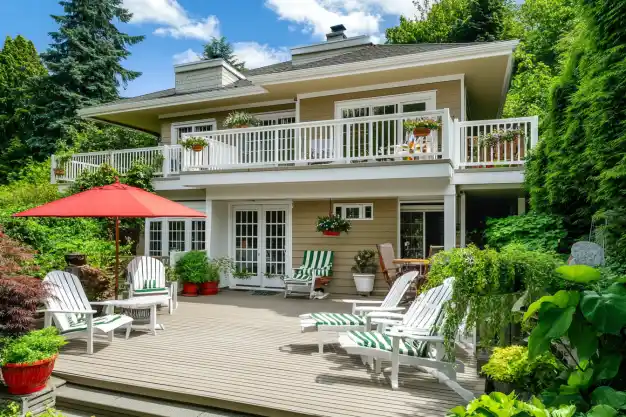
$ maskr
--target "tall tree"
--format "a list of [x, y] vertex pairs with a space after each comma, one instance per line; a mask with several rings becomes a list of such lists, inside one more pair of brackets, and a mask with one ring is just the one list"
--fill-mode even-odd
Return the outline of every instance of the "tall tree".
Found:
[[213, 37], [210, 42], [204, 45], [203, 59], [214, 59], [221, 58], [223, 59], [235, 68], [240, 71], [245, 69], [245, 62], [238, 60], [234, 53], [233, 47], [224, 36], [219, 38]]
[[7, 37], [3, 47], [0, 51], [0, 183], [6, 182], [8, 174], [14, 170], [16, 166], [21, 166], [18, 162], [28, 157], [30, 152], [24, 141], [33, 133], [33, 109], [31, 103], [33, 93], [33, 86], [40, 80], [46, 78], [47, 73], [32, 42], [18, 35], [15, 39]]
[[468, 16], [454, 28], [452, 32], [452, 36], [455, 42], [476, 42], [493, 41], [510, 39], [515, 36], [512, 32], [515, 26], [513, 22], [515, 14], [513, 3], [509, 0], [469, 0]]
[[50, 33], [53, 41], [49, 48], [42, 56], [51, 74], [48, 82], [40, 87], [41, 99], [39, 103], [42, 110], [38, 119], [39, 135], [33, 138], [30, 144], [45, 153], [53, 151], [59, 138], [65, 137], [70, 127], [75, 127], [77, 123], [76, 110], [82, 107], [95, 105], [119, 98], [118, 89], [139, 76], [139, 72], [129, 70], [123, 67], [122, 63], [130, 54], [128, 47], [142, 41], [144, 36], [132, 36], [119, 31], [115, 25], [116, 21], [127, 24], [133, 15], [121, 6], [124, 0], [63, 0], [59, 2], [63, 7], [66, 14], [52, 17], [60, 26], [58, 31]]

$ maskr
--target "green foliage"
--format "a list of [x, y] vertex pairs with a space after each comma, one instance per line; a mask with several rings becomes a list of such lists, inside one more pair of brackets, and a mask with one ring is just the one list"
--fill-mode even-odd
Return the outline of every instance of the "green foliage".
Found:
[[70, 186], [69, 191], [72, 194], [88, 190], [94, 187], [112, 184], [119, 180], [121, 183], [126, 184], [152, 192], [154, 191], [152, 183], [155, 167], [148, 165], [141, 161], [135, 161], [126, 174], [122, 175], [114, 168], [107, 164], [103, 164], [94, 171], [83, 171]]
[[204, 148], [208, 145], [208, 141], [205, 139], [201, 137], [189, 137], [185, 139], [180, 141], [179, 140], [180, 145], [184, 147], [186, 149], [191, 149], [195, 146], [200, 146]]
[[516, 399], [515, 392], [508, 395], [499, 392], [495, 392], [488, 395], [483, 395], [476, 399], [471, 401], [466, 407], [458, 406], [452, 409], [447, 415], [449, 417], [484, 417], [488, 416], [509, 417], [573, 417], [576, 411], [576, 407], [563, 405], [557, 408], [547, 408], [538, 398], [533, 398], [528, 402], [524, 402]]
[[434, 130], [440, 129], [441, 124], [438, 120], [432, 119], [415, 119], [413, 120], [407, 120], [403, 122], [403, 126], [406, 131], [411, 131], [417, 128], [424, 128]]
[[513, 384], [516, 390], [519, 390], [533, 394], [539, 394], [545, 389], [551, 386], [559, 374], [562, 369], [561, 365], [552, 354], [548, 353], [537, 357], [531, 360], [528, 356], [528, 348], [521, 346], [514, 345], [509, 347], [499, 348], [494, 348], [493, 352], [487, 364], [484, 365], [481, 370], [483, 374], [498, 382]]
[[219, 38], [213, 37], [210, 42], [204, 45], [203, 59], [211, 60], [212, 59], [222, 58], [236, 69], [240, 71], [245, 70], [245, 62], [238, 60], [234, 53], [232, 45], [227, 40], [224, 36]]
[[219, 281], [219, 270], [217, 266], [209, 262], [205, 251], [190, 251], [181, 257], [177, 262], [175, 266], [176, 273], [183, 282], [193, 283], [198, 284], [206, 282]]
[[499, 252], [493, 249], [481, 250], [471, 244], [466, 248], [457, 248], [437, 253], [432, 259], [426, 289], [440, 285], [447, 277], [455, 277], [451, 301], [445, 307], [446, 319], [441, 330], [445, 340], [446, 355], [450, 361], [454, 358], [456, 332], [466, 317], [466, 329], [481, 328], [481, 344], [488, 346], [504, 342], [504, 331], [515, 319], [512, 308], [524, 293], [522, 304], [527, 306], [544, 294], [545, 288], [554, 288], [559, 280], [554, 270], [562, 263], [555, 254], [529, 250], [522, 245], [511, 245], [503, 248]]
[[[536, 318], [537, 322], [528, 340], [529, 348], [529, 357], [533, 358], [555, 350], [560, 353], [560, 357], [567, 370], [562, 378], [558, 379], [555, 387], [542, 395], [550, 405], [575, 404], [579, 412], [588, 412], [587, 416], [604, 415], [617, 415], [617, 410], [626, 408], [626, 362], [623, 358], [626, 354], [626, 286], [623, 279], [605, 282], [597, 280], [593, 274], [577, 272], [575, 266], [561, 267], [560, 276], [570, 278], [566, 283], [575, 287], [567, 291], [562, 290], [551, 296], [544, 297], [532, 305], [524, 317], [525, 322]], [[573, 285], [570, 277], [576, 277]]]
[[[18, 404], [13, 402], [9, 402], [6, 406], [0, 408], [0, 417], [22, 417], [22, 413], [20, 408]], [[43, 414], [38, 414], [37, 417], [65, 417], [65, 415], [59, 412], [54, 409], [49, 409], [42, 413]], [[27, 412], [24, 417], [35, 417], [31, 412]]]
[[496, 129], [498, 130], [493, 130], [487, 133], [481, 134], [478, 138], [480, 146], [493, 147], [498, 145], [502, 143], [509, 143], [515, 140], [524, 140], [525, 134], [522, 129], [512, 129], [508, 130], [502, 129]]
[[66, 344], [65, 338], [59, 335], [55, 327], [49, 327], [44, 329], [32, 331], [18, 338], [11, 340], [4, 345], [2, 352], [2, 365], [9, 363], [15, 364], [36, 362], [37, 361], [47, 359], [57, 354], [62, 346]]
[[343, 218], [333, 214], [326, 216], [318, 216], [316, 226], [316, 230], [319, 232], [325, 231], [344, 232], [348, 233], [352, 226], [351, 221]]
[[353, 273], [364, 274], [375, 274], [377, 270], [378, 266], [378, 255], [376, 251], [372, 250], [360, 250], [354, 257], [355, 263], [351, 269]]
[[518, 243], [523, 245], [532, 250], [559, 251], [561, 240], [566, 237], [566, 232], [564, 229], [562, 219], [557, 216], [545, 214], [538, 214], [533, 211], [527, 214], [487, 220], [484, 235], [488, 245], [495, 248], [501, 248], [511, 243]]
[[597, 281], [601, 279], [601, 272], [597, 269], [590, 266], [584, 265], [568, 265], [566, 266], [562, 266], [556, 269], [556, 272], [565, 280], [577, 283], [585, 284]]
[[224, 119], [223, 123], [223, 127], [228, 128], [238, 128], [246, 126], [257, 126], [261, 123], [260, 120], [255, 117], [251, 114], [244, 111], [234, 112], [228, 113], [228, 116]]
[[86, 122], [82, 121], [76, 128], [71, 130], [70, 138], [68, 142], [73, 144], [73, 149], [77, 152], [91, 152], [150, 147], [158, 146], [158, 138], [153, 135], [122, 127], [117, 127], [91, 122]]

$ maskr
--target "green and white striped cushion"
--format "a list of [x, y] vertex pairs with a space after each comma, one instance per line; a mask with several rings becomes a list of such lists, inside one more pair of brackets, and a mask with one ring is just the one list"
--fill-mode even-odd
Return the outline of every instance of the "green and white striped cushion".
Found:
[[[123, 316], [118, 314], [114, 314], [105, 316], [97, 317], [93, 319], [93, 325], [95, 326], [104, 324], [108, 324], [118, 320]], [[79, 331], [85, 330], [87, 329], [87, 325], [84, 318], [79, 321], [80, 322], [74, 323], [70, 322], [70, 329], [60, 332], [63, 334]]]
[[164, 294], [169, 292], [168, 291], [167, 288], [146, 288], [142, 289], [136, 289], [132, 292], [137, 293], [144, 293], [142, 294], [149, 293], [160, 293]]
[[308, 250], [304, 252], [302, 266], [294, 271], [294, 275], [291, 279], [302, 281], [307, 281], [311, 280], [313, 276], [332, 276], [332, 269], [334, 253], [331, 251], [310, 251]]
[[361, 326], [365, 325], [365, 317], [352, 314], [334, 313], [312, 313], [311, 318], [315, 320], [317, 326], [323, 325], [330, 326]]
[[[392, 351], [392, 338], [385, 334], [374, 331], [369, 332], [361, 331], [348, 331], [348, 335], [350, 339], [360, 346], [364, 347], [373, 348], [381, 350]], [[400, 354], [410, 356], [420, 357], [424, 355], [426, 346], [426, 342], [408, 341], [401, 339], [399, 345]]]

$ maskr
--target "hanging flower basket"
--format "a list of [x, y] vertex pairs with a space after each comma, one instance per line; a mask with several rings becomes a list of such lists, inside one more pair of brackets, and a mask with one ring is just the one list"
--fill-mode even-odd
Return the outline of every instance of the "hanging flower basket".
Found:
[[186, 149], [190, 149], [194, 151], [195, 152], [199, 152], [203, 150], [207, 145], [208, 147], [208, 142], [206, 139], [199, 137], [190, 137], [186, 139], [181, 141], [180, 144]]
[[329, 236], [339, 236], [341, 232], [348, 232], [351, 228], [351, 222], [347, 220], [333, 214], [326, 216], [321, 216], [317, 218], [316, 230], [324, 235]]
[[54, 171], [55, 176], [61, 176], [65, 175], [65, 169], [63, 168], [55, 168]]
[[434, 119], [417, 119], [413, 120], [406, 120], [403, 124], [406, 131], [412, 131], [415, 137], [424, 137], [429, 135], [432, 132], [430, 131], [439, 129], [441, 125], [440, 122]]

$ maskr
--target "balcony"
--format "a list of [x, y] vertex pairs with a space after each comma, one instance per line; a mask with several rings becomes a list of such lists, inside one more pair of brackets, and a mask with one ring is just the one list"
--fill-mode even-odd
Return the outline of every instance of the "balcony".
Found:
[[[126, 173], [136, 161], [156, 166], [155, 175], [161, 177], [177, 176], [181, 173], [222, 171], [227, 170], [247, 170], [255, 168], [364, 163], [370, 161], [412, 161], [418, 164], [423, 161], [449, 161], [455, 169], [467, 169], [521, 166], [532, 147], [536, 145], [538, 138], [538, 117], [462, 122], [452, 119], [448, 109], [441, 110], [310, 122], [213, 131], [200, 134], [209, 144], [201, 151], [194, 151], [174, 144], [156, 147], [73, 154], [70, 160], [60, 163], [53, 155], [51, 178], [52, 182], [73, 182], [82, 172], [95, 170], [103, 163], [111, 165], [122, 174]], [[426, 118], [438, 120], [441, 127], [424, 137], [419, 137], [409, 146], [410, 132], [404, 132], [403, 121], [417, 118]]]

